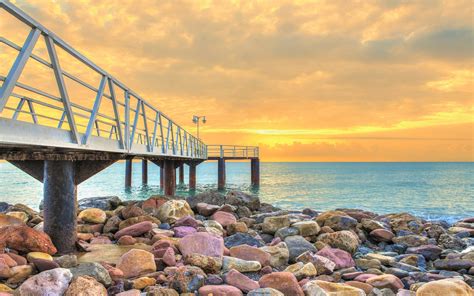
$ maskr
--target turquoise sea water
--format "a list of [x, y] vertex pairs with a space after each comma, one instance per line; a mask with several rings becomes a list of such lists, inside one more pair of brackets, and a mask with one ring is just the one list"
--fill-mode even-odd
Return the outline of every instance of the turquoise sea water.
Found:
[[[261, 185], [259, 189], [250, 188], [250, 166], [248, 162], [227, 162], [227, 180], [229, 189], [237, 189], [258, 194], [262, 200], [286, 209], [302, 209], [307, 207], [317, 210], [324, 210], [344, 207], [365, 209], [381, 213], [400, 212], [405, 211], [430, 219], [443, 219], [451, 221], [474, 215], [474, 163], [261, 163]], [[116, 195], [124, 199], [139, 199], [160, 193], [159, 182], [159, 168], [149, 162], [149, 186], [141, 186], [141, 162], [133, 163], [133, 187], [128, 190], [124, 188], [124, 162], [118, 162], [80, 185], [78, 189], [79, 198], [98, 196]], [[23, 203], [37, 208], [42, 196], [42, 184], [25, 174], [8, 163], [2, 162], [0, 166], [0, 200], [12, 203]], [[217, 178], [217, 163], [207, 162], [198, 166], [197, 173], [198, 191], [216, 188]], [[185, 187], [178, 190], [179, 195], [190, 194]], [[185, 169], [185, 179], [187, 183], [187, 169]]]

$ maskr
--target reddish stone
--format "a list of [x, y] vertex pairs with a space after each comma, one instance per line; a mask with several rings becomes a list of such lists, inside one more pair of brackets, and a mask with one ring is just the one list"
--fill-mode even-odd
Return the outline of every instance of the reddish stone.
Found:
[[17, 265], [24, 265], [28, 264], [27, 260], [24, 257], [14, 253], [6, 253], [6, 255], [7, 255], [15, 261], [16, 261]]
[[37, 259], [32, 259], [31, 261], [40, 272], [53, 269], [58, 268], [60, 267], [58, 263], [49, 260], [36, 258]]
[[226, 285], [206, 285], [201, 287], [198, 291], [200, 296], [241, 296], [243, 295], [241, 291], [237, 288], [232, 286]]
[[164, 253], [162, 259], [164, 263], [168, 266], [175, 266], [176, 264], [175, 252], [174, 252], [173, 248], [169, 247], [168, 247]]
[[194, 253], [200, 254], [213, 257], [222, 257], [224, 252], [224, 242], [222, 238], [205, 232], [199, 232], [187, 236], [181, 239], [178, 244], [178, 247], [183, 256]]
[[152, 210], [157, 209], [166, 202], [169, 200], [165, 197], [157, 196], [153, 196], [155, 197], [150, 197], [150, 198], [142, 202], [142, 204], [141, 208], [146, 211], [148, 210]]
[[0, 254], [0, 259], [3, 259], [6, 265], [8, 265], [8, 267], [13, 267], [18, 265], [18, 263], [11, 257], [7, 254]]
[[188, 226], [181, 226], [173, 228], [173, 229], [175, 233], [175, 237], [181, 238], [186, 236], [197, 232], [196, 228], [195, 228]]
[[188, 215], [179, 219], [175, 222], [174, 227], [185, 226], [196, 228], [198, 227], [200, 223], [193, 217]]
[[214, 220], [221, 224], [223, 227], [227, 227], [228, 225], [236, 223], [237, 221], [235, 217], [232, 213], [221, 211], [217, 211], [211, 216], [212, 220]]
[[133, 217], [137, 217], [141, 216], [146, 215], [146, 214], [143, 209], [134, 204], [131, 204], [122, 209], [121, 214], [124, 219], [128, 219]]
[[238, 271], [234, 269], [232, 269], [226, 274], [225, 278], [225, 282], [230, 285], [238, 288], [244, 292], [247, 293], [252, 290], [260, 288], [259, 283], [255, 281], [244, 275]]
[[371, 285], [376, 288], [381, 289], [388, 288], [392, 290], [393, 292], [397, 293], [398, 290], [403, 288], [404, 286], [400, 279], [397, 277], [391, 274], [384, 274], [378, 276], [372, 277], [366, 281], [366, 283]]
[[364, 283], [357, 281], [348, 281], [344, 284], [357, 288], [358, 288], [362, 290], [368, 295], [370, 294], [373, 289], [374, 288], [370, 285], [366, 283]]
[[230, 256], [249, 261], [256, 261], [260, 262], [261, 265], [264, 266], [270, 265], [270, 261], [271, 255], [268, 253], [255, 247], [246, 245], [241, 245], [230, 248]]
[[273, 272], [275, 273], [268, 274], [261, 277], [259, 281], [260, 287], [265, 288], [272, 288], [277, 290], [281, 292], [286, 295], [305, 296], [301, 287], [300, 287], [296, 278], [292, 273], [288, 272]]
[[22, 252], [30, 252], [35, 251], [47, 253], [51, 255], [55, 254], [57, 251], [50, 238], [46, 233], [35, 230], [25, 225], [14, 225], [12, 226], [6, 226], [0, 228], [0, 249], [7, 248], [13, 249]]
[[363, 272], [357, 271], [358, 272], [354, 272], [346, 273], [342, 274], [342, 278], [345, 280], [352, 280], [359, 276], [363, 274]]
[[378, 276], [374, 274], [366, 274], [364, 273], [359, 275], [353, 279], [354, 281], [365, 282], [369, 279], [373, 277], [374, 277]]
[[390, 242], [393, 238], [395, 235], [391, 231], [384, 229], [376, 229], [372, 231], [371, 231], [369, 235], [374, 239], [377, 241], [386, 242]]
[[339, 269], [353, 267], [355, 266], [355, 262], [352, 258], [351, 254], [343, 250], [337, 249], [336, 248], [324, 247], [324, 248], [317, 252], [316, 254], [327, 258], [334, 262], [336, 265], [336, 269]]
[[196, 207], [197, 211], [199, 214], [207, 217], [210, 216], [217, 211], [220, 207], [216, 205], [206, 204], [208, 203], [198, 203]]
[[127, 235], [123, 235], [125, 236], [120, 237], [117, 242], [120, 245], [133, 245], [135, 244], [137, 240], [131, 236]]
[[130, 226], [118, 231], [114, 236], [115, 239], [119, 239], [121, 237], [125, 235], [129, 235], [133, 237], [136, 237], [146, 233], [152, 229], [153, 228], [153, 224], [149, 221], [145, 221]]
[[3, 278], [10, 278], [12, 274], [11, 270], [7, 263], [6, 263], [4, 259], [0, 258], [0, 279]]

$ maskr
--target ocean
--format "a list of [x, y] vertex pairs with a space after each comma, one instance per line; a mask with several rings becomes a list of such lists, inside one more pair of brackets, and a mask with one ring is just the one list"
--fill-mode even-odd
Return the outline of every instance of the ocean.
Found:
[[[287, 209], [299, 209], [310, 208], [320, 211], [338, 208], [358, 208], [381, 213], [408, 212], [429, 219], [440, 219], [452, 222], [462, 218], [474, 216], [474, 163], [279, 163], [261, 162], [261, 186], [257, 189], [250, 187], [250, 162], [227, 162], [227, 190], [235, 189], [257, 194], [262, 201]], [[116, 195], [125, 200], [136, 199], [144, 199], [151, 195], [160, 194], [159, 181], [159, 168], [150, 162], [148, 168], [149, 174], [147, 186], [141, 186], [141, 162], [133, 162], [133, 184], [131, 189], [124, 188], [124, 162], [118, 162], [78, 186], [78, 198]], [[37, 209], [42, 197], [42, 184], [8, 163], [0, 161], [0, 201], [11, 203], [23, 203]], [[217, 188], [217, 162], [207, 162], [198, 166], [197, 171], [198, 192]], [[184, 196], [191, 194], [185, 186], [178, 188], [177, 194]], [[185, 182], [187, 183], [187, 169], [185, 165]]]

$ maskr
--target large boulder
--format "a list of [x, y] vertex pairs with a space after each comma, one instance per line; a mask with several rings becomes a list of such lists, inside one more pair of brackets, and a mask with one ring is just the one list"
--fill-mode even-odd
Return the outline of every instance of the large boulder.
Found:
[[196, 208], [196, 207], [198, 203], [204, 203], [212, 205], [216, 205], [220, 206], [225, 204], [226, 199], [224, 195], [221, 193], [217, 191], [213, 190], [209, 190], [195, 195], [193, 196], [189, 196], [186, 200], [192, 208]]
[[23, 283], [18, 290], [20, 295], [37, 296], [42, 296], [46, 295], [51, 296], [62, 296], [66, 291], [73, 276], [71, 272], [67, 269], [61, 268], [56, 268], [48, 271], [44, 271], [36, 275], [31, 277], [24, 282]]
[[50, 238], [46, 233], [35, 230], [25, 225], [15, 225], [11, 226], [0, 227], [0, 249], [6, 248], [10, 248], [18, 251], [27, 253], [28, 252], [36, 251], [50, 254], [51, 255], [56, 253], [57, 251]]
[[22, 219], [9, 215], [1, 213], [0, 214], [0, 227], [6, 226], [17, 225], [24, 225], [25, 223]]
[[443, 296], [447, 295], [466, 296], [470, 296], [474, 295], [474, 290], [468, 285], [463, 281], [459, 279], [449, 278], [451, 279], [444, 279], [430, 282], [422, 285], [416, 292], [416, 296]]
[[178, 247], [182, 255], [185, 256], [189, 254], [196, 253], [207, 256], [216, 257], [222, 257], [224, 253], [224, 242], [222, 238], [205, 232], [200, 232], [188, 235], [181, 239], [178, 244]]
[[166, 202], [158, 209], [157, 216], [160, 221], [167, 223], [173, 223], [182, 218], [186, 216], [194, 216], [194, 212], [191, 209], [190, 205], [184, 200], [170, 200]]
[[131, 249], [131, 250], [122, 255], [119, 260], [116, 266], [119, 269], [123, 271], [125, 278], [135, 277], [141, 274], [152, 272], [156, 271], [156, 265], [154, 259], [154, 255], [148, 251], [137, 249]]
[[84, 222], [86, 222], [96, 224], [101, 224], [105, 223], [107, 218], [106, 213], [102, 210], [98, 208], [91, 208], [83, 210], [79, 213], [78, 218]]
[[359, 240], [357, 236], [352, 231], [342, 230], [344, 231], [339, 231], [331, 233], [326, 233], [322, 234], [318, 237], [318, 241], [322, 242], [334, 248], [341, 249], [353, 254], [357, 249], [359, 245]]
[[316, 255], [322, 256], [327, 258], [334, 262], [336, 264], [335, 269], [339, 269], [353, 267], [355, 266], [355, 263], [350, 253], [346, 252], [346, 251], [334, 248], [326, 247], [317, 252]]
[[234, 190], [228, 192], [225, 197], [227, 205], [228, 204], [230, 204], [236, 206], [245, 206], [251, 210], [254, 211], [259, 209], [260, 207], [260, 201], [258, 197], [253, 195], [248, 194], [240, 191], [236, 191]]
[[81, 210], [91, 208], [98, 208], [105, 211], [110, 210], [112, 210], [118, 207], [122, 202], [119, 197], [115, 196], [106, 196], [104, 197], [97, 197], [85, 198], [78, 200], [78, 205]]
[[265, 217], [263, 221], [262, 227], [262, 231], [265, 233], [269, 234], [273, 234], [278, 230], [281, 228], [290, 226], [290, 220], [288, 215], [284, 215], [280, 216], [275, 216]]

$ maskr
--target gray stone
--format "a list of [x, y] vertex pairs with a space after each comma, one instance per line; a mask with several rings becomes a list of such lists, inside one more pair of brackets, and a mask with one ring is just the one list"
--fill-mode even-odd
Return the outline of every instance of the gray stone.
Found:
[[311, 251], [316, 252], [317, 250], [313, 245], [301, 236], [290, 236], [285, 238], [284, 242], [285, 242], [289, 251], [289, 258], [290, 262], [295, 262], [295, 260], [298, 256], [307, 251]]
[[105, 286], [107, 287], [111, 285], [112, 281], [112, 280], [107, 270], [101, 265], [97, 263], [89, 262], [87, 263], [82, 263], [75, 267], [71, 268], [70, 269], [70, 270], [74, 277], [85, 275], [90, 276], [94, 278]]

